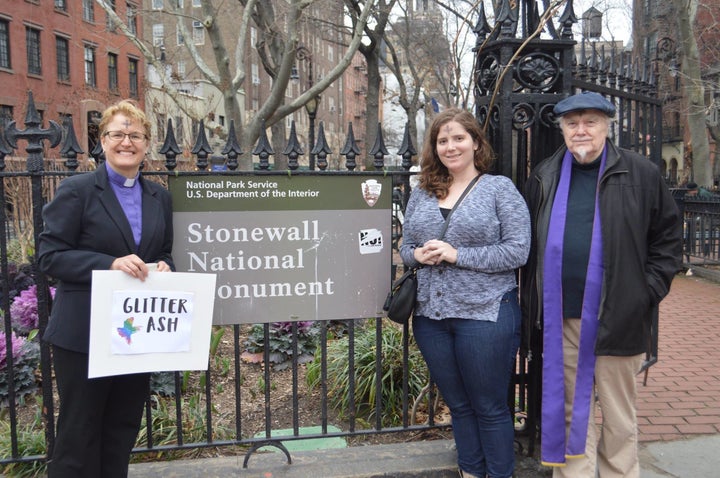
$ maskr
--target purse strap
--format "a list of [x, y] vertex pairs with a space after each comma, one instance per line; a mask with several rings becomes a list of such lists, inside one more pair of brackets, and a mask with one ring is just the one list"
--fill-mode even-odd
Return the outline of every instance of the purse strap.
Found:
[[472, 179], [463, 192], [450, 211], [445, 219], [444, 225], [438, 238], [440, 241], [444, 236], [447, 230], [450, 218], [453, 213], [476, 183], [479, 179], [481, 175], [479, 174]]

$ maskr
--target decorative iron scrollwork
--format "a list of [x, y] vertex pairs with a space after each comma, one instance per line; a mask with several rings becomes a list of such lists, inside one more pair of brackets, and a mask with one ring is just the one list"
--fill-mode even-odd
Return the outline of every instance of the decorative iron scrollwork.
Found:
[[558, 60], [550, 54], [535, 52], [521, 57], [516, 63], [515, 67], [516, 73], [515, 77], [516, 81], [525, 87], [533, 90], [545, 92], [551, 90], [558, 80], [560, 75], [560, 68]]
[[476, 113], [476, 117], [478, 121], [481, 125], [484, 125], [487, 119], [488, 115], [487, 106], [483, 105], [479, 106], [478, 107]]
[[556, 127], [557, 123], [556, 122], [556, 118], [553, 112], [555, 104], [545, 104], [540, 108], [539, 113], [539, 119], [542, 125], [549, 127]]
[[536, 119], [535, 109], [528, 103], [519, 103], [513, 107], [513, 129], [520, 130], [526, 129], [532, 125]]
[[497, 106], [493, 106], [493, 107], [490, 112], [490, 124], [493, 129], [499, 128], [500, 124], [500, 110]]
[[481, 95], [491, 94], [495, 87], [496, 82], [500, 73], [500, 63], [497, 57], [493, 55], [489, 55], [482, 59], [479, 66], [476, 71], [476, 85], [477, 85]]

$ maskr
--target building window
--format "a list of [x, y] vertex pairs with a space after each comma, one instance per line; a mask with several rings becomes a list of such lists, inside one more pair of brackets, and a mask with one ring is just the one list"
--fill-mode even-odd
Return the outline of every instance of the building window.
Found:
[[0, 18], [0, 67], [9, 69], [11, 66], [10, 46], [9, 27], [9, 21]]
[[94, 14], [94, 0], [82, 0], [83, 14], [83, 20], [90, 22], [94, 22], [95, 19]]
[[253, 63], [252, 65], [251, 63], [251, 80], [253, 85], [260, 85], [259, 69], [257, 64]]
[[118, 90], [118, 82], [117, 55], [109, 52], [108, 57], [108, 82], [109, 90], [115, 92]]
[[63, 11], [66, 11], [67, 9], [67, 1], [65, 0], [54, 0], [54, 5], [55, 9]]
[[131, 97], [138, 98], [138, 60], [134, 59], [129, 59], [129, 68], [128, 66], [129, 74], [129, 92]]
[[157, 113], [157, 137], [158, 141], [164, 141], [166, 134], [166, 124], [167, 122], [166, 115], [161, 113]]
[[40, 50], [40, 30], [26, 26], [26, 38], [27, 50], [28, 72], [29, 74], [38, 75], [42, 74]]
[[69, 52], [69, 42], [67, 38], [56, 36], [57, 75], [58, 81], [66, 82], [70, 80], [70, 76], [69, 69], [70, 71]]
[[201, 45], [205, 43], [205, 30], [202, 22], [198, 21], [193, 21], [193, 41], [195, 45]]
[[[116, 28], [116, 26], [114, 21], [109, 14], [107, 14], [106, 17], [106, 26], [109, 32], [114, 32]], [[107, 0], [107, 2], [111, 8], [113, 12], [117, 13], [116, 10], [116, 4], [115, 0]]]
[[137, 35], [137, 19], [136, 21], [137, 13], [137, 8], [135, 5], [128, 3], [126, 11], [127, 20], [127, 24], [128, 28], [133, 35]]
[[181, 81], [185, 79], [186, 71], [186, 65], [185, 61], [178, 61], [175, 65], [175, 79], [179, 81]]
[[164, 45], [164, 24], [153, 24], [152, 29], [153, 41], [153, 45], [156, 47]]
[[152, 9], [155, 10], [161, 10], [164, 8], [164, 4], [163, 0], [152, 0]]
[[183, 45], [185, 44], [184, 37], [182, 33], [180, 25], [178, 25], [180, 24], [176, 25], [176, 43], [178, 46]]
[[256, 28], [251, 26], [250, 29], [251, 48], [256, 48], [257, 36], [257, 32]]
[[5, 105], [0, 105], [0, 127], [5, 128], [13, 119], [13, 106]]
[[195, 7], [201, 7], [202, 5], [202, 0], [192, 0], [192, 6]]
[[84, 48], [84, 57], [85, 79], [85, 84], [92, 87], [96, 87], [96, 73], [95, 48], [86, 45]]

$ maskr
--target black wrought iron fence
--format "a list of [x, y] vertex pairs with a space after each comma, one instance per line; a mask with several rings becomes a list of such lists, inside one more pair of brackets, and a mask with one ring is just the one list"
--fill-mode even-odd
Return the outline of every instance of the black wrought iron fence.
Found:
[[688, 265], [720, 266], [720, 196], [705, 199], [686, 195], [682, 199], [682, 210], [684, 219], [683, 230], [683, 250], [684, 260]]
[[[438, 400], [407, 326], [403, 328], [381, 318], [360, 318], [316, 323], [314, 362], [304, 363], [302, 351], [308, 339], [304, 325], [296, 322], [282, 324], [287, 360], [284, 371], [272, 366], [275, 352], [269, 345], [278, 335], [278, 324], [214, 326], [208, 372], [174, 372], [153, 375], [155, 393], [147, 401], [144, 425], [134, 452], [170, 452], [241, 446], [246, 452], [245, 465], [253, 452], [264, 445], [279, 448], [291, 459], [285, 443], [309, 438], [358, 438], [369, 435], [424, 432], [448, 426], [447, 420], [438, 418]], [[49, 346], [38, 339], [47, 325], [53, 280], [40, 273], [34, 262], [34, 252], [42, 225], [41, 208], [51, 198], [59, 181], [69, 175], [80, 174], [103, 161], [100, 149], [90, 152], [91, 161], [77, 161], [80, 152], [71, 127], [65, 132], [60, 161], [45, 160], [42, 143], [59, 144], [61, 131], [56, 123], [43, 129], [30, 95], [24, 131], [10, 124], [0, 142], [0, 235], [2, 286], [0, 301], [3, 314], [2, 341], [6, 352], [0, 373], [0, 393], [3, 401], [0, 422], [4, 439], [0, 465], [24, 462], [42, 464], [54, 446], [56, 403]], [[163, 151], [165, 162], [146, 169], [146, 178], [166, 183], [168, 175], [288, 175], [287, 171], [271, 171], [262, 138], [254, 152], [260, 156], [259, 171], [237, 171], [233, 157], [225, 156], [225, 171], [209, 171], [207, 157], [196, 157], [191, 171], [180, 171], [170, 123]], [[380, 163], [377, 174], [392, 174], [395, 200], [388, 218], [392, 225], [394, 250], [401, 244], [404, 206], [409, 194], [410, 156], [402, 149], [403, 167], [400, 171], [386, 171]], [[520, 358], [514, 383], [508, 393], [509, 413], [516, 414], [521, 432], [527, 404], [527, 366]], [[31, 288], [33, 292], [22, 299], [33, 303], [35, 316], [22, 333], [17, 331], [18, 309], [13, 308], [18, 297]], [[319, 171], [296, 171], [291, 174], [315, 175], [362, 174], [351, 171], [327, 171], [325, 157], [318, 156]], [[251, 361], [247, 359], [248, 344], [254, 340], [266, 345]], [[398, 255], [394, 254], [387, 273], [403, 272]], [[26, 156], [13, 156], [20, 140], [26, 142]], [[201, 128], [195, 150], [204, 151], [205, 136]], [[354, 169], [354, 148], [345, 148], [353, 157], [345, 157], [347, 167]], [[412, 142], [407, 137], [403, 147], [412, 149]], [[376, 160], [382, 156], [370, 151]], [[225, 150], [234, 151], [231, 143]], [[298, 168], [295, 160], [289, 167]]]

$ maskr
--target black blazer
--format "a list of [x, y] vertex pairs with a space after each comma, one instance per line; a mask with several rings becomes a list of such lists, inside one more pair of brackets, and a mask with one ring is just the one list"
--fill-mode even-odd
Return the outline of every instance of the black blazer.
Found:
[[51, 317], [43, 338], [54, 345], [73, 351], [87, 353], [89, 345], [92, 270], [109, 270], [112, 263], [116, 258], [134, 253], [147, 263], [163, 260], [174, 270], [171, 254], [173, 237], [171, 195], [159, 184], [140, 178], [142, 189], [142, 232], [140, 246], [137, 250], [130, 225], [109, 182], [106, 165], [101, 164], [95, 171], [70, 177], [61, 182], [52, 201], [43, 208], [44, 229], [39, 238], [38, 261], [41, 271], [58, 280], [58, 285], [52, 307]]

